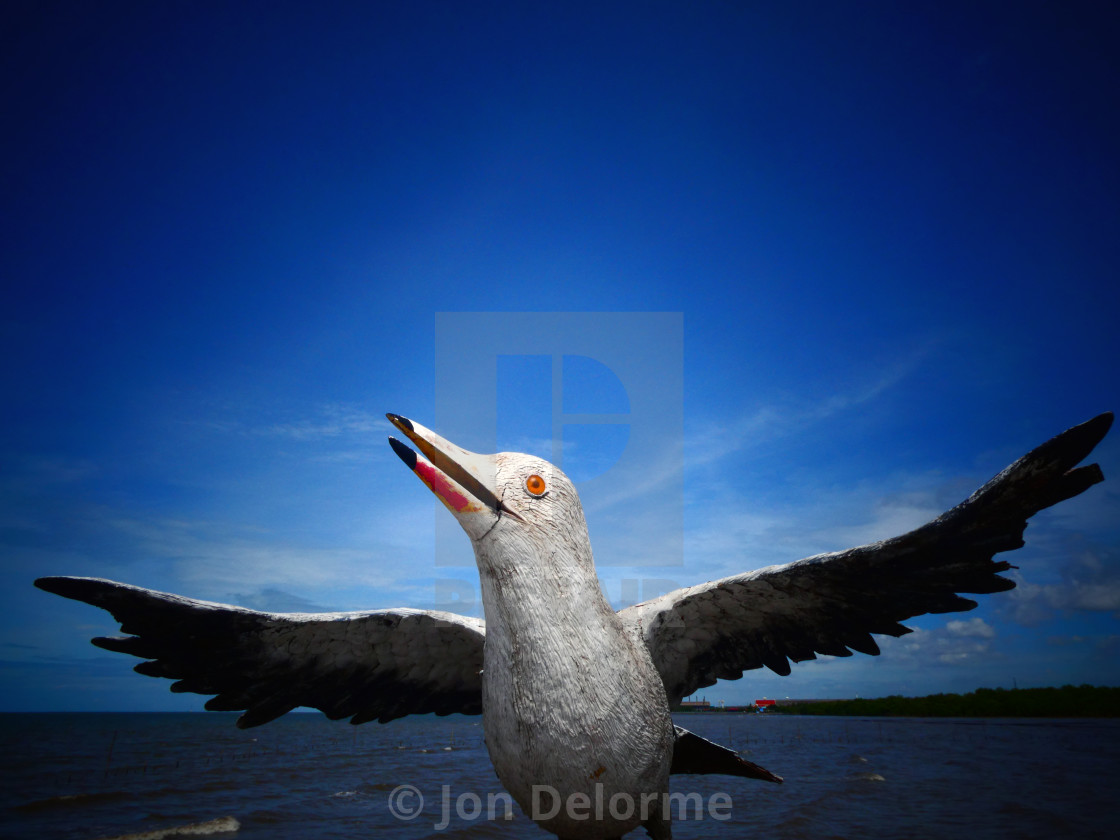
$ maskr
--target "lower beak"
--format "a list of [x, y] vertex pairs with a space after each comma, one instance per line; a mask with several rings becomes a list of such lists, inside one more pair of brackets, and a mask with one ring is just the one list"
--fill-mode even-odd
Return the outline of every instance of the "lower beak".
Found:
[[458, 515], [488, 511], [499, 517], [503, 513], [517, 519], [522, 519], [503, 504], [497, 493], [496, 482], [496, 464], [493, 456], [480, 455], [458, 447], [430, 430], [399, 415], [387, 414], [387, 418], [418, 448], [424, 457], [393, 437], [389, 438], [391, 447], [453, 514]]

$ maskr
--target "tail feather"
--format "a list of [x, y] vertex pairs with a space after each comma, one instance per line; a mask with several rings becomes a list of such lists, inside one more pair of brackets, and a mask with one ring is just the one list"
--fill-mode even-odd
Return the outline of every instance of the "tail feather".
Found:
[[723, 774], [758, 779], [775, 783], [783, 783], [782, 778], [760, 766], [741, 758], [738, 753], [677, 726], [670, 774]]

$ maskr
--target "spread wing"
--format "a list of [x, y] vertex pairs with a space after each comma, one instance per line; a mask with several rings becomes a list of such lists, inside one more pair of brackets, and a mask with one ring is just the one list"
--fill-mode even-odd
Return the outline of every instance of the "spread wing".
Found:
[[77, 577], [47, 577], [34, 581], [40, 589], [107, 609], [121, 624], [128, 636], [92, 639], [97, 647], [145, 658], [134, 670], [141, 674], [175, 679], [171, 691], [216, 695], [205, 704], [212, 711], [246, 710], [237, 723], [242, 729], [265, 723], [299, 706], [316, 707], [332, 719], [350, 718], [354, 724], [376, 719], [383, 722], [410, 714], [481, 714], [481, 677], [485, 624], [480, 620], [444, 612], [395, 609], [361, 613], [273, 614], [185, 598], [102, 579]]
[[1014, 582], [997, 574], [1013, 566], [993, 559], [994, 554], [1022, 547], [1027, 520], [1040, 510], [1077, 495], [1104, 478], [1097, 464], [1075, 468], [1107, 433], [1113, 418], [1108, 412], [1067, 431], [1019, 459], [958, 506], [929, 523], [902, 536], [836, 553], [824, 554], [683, 589], [621, 611], [622, 621], [644, 638], [664, 682], [671, 704], [718, 679], [738, 679], [744, 671], [765, 666], [782, 675], [790, 673], [790, 663], [814, 659], [817, 653], [850, 657], [852, 650], [874, 656], [880, 652], [871, 634], [900, 636], [911, 631], [899, 622], [917, 615], [974, 609], [977, 603], [957, 593], [987, 594], [1014, 588]]

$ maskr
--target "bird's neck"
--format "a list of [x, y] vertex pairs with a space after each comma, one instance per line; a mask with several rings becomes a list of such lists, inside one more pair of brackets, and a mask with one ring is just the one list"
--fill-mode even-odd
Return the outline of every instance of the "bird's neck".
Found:
[[504, 538], [475, 544], [484, 606], [488, 628], [507, 627], [527, 633], [543, 623], [565, 628], [567, 632], [601, 633], [609, 627], [612, 631], [621, 625], [602, 592], [595, 570], [589, 541], [585, 532], [575, 535], [535, 534], [512, 530]]

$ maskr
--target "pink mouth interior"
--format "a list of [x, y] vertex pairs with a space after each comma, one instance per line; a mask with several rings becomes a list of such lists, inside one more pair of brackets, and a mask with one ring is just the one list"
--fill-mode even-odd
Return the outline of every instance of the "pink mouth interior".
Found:
[[427, 462], [418, 459], [415, 470], [423, 482], [453, 510], [460, 512], [481, 509], [471, 499], [458, 490], [442, 472]]

